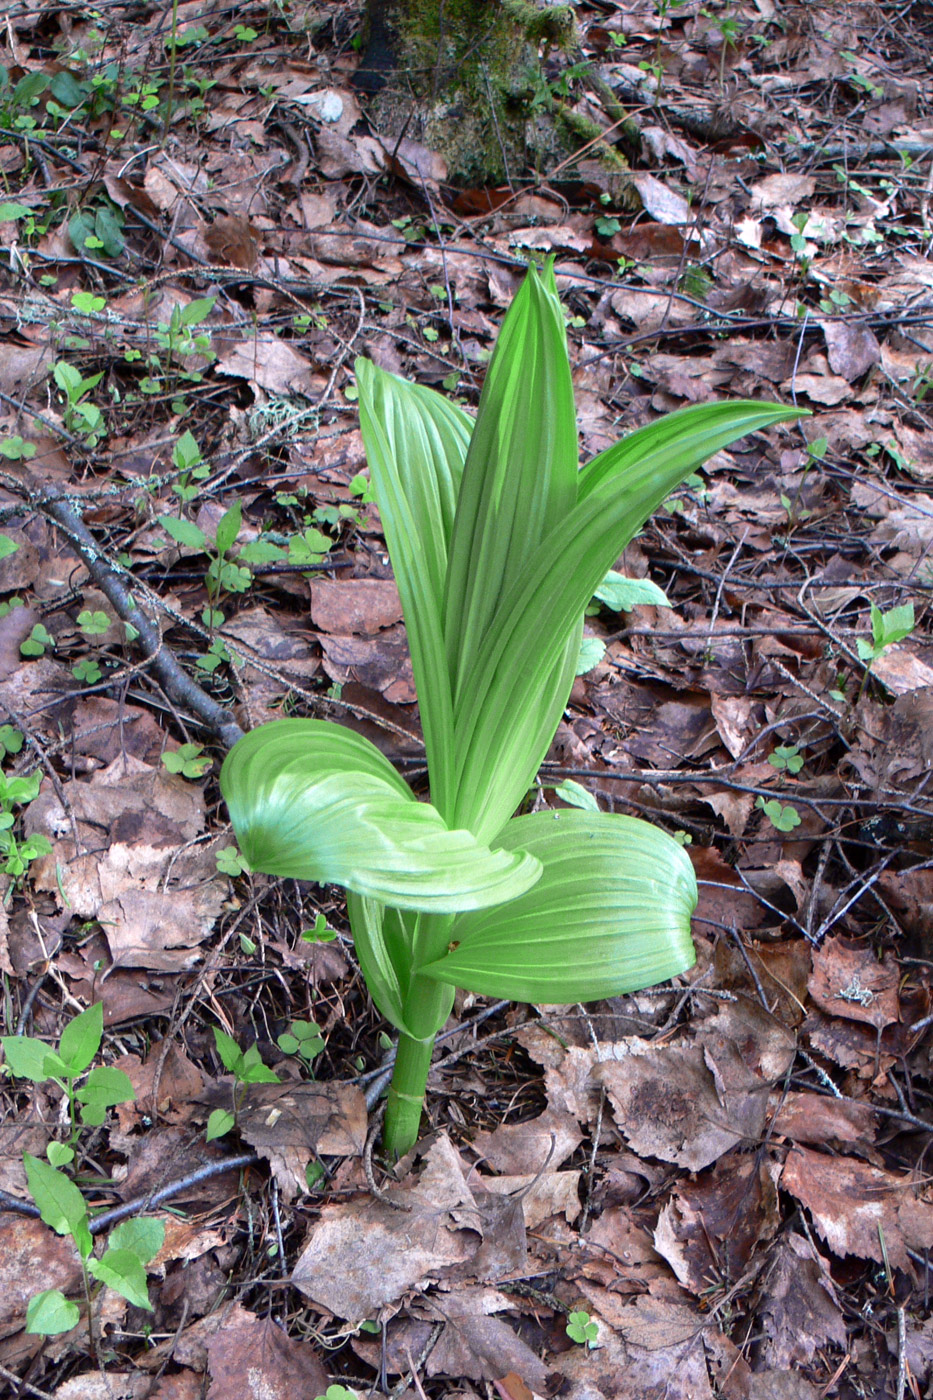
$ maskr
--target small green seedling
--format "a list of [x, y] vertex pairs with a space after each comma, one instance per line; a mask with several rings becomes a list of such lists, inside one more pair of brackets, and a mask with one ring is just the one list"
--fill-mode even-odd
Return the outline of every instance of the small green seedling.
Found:
[[800, 772], [805, 762], [796, 745], [783, 746], [777, 746], [767, 760], [776, 770], [785, 772], [795, 775]]
[[71, 1132], [70, 1142], [73, 1147], [80, 1133], [79, 1116], [82, 1126], [98, 1126], [104, 1122], [107, 1108], [136, 1099], [132, 1083], [123, 1071], [109, 1066], [98, 1066], [86, 1073], [100, 1050], [103, 1034], [103, 1006], [98, 1002], [72, 1019], [64, 1028], [56, 1051], [37, 1037], [5, 1036], [0, 1038], [8, 1071], [15, 1077], [27, 1079], [36, 1084], [55, 1083], [66, 1096]]
[[23, 641], [20, 646], [20, 652], [25, 657], [39, 657], [45, 654], [46, 649], [55, 650], [55, 641], [43, 624], [37, 623], [32, 629], [28, 638]]
[[325, 1043], [320, 1031], [320, 1027], [314, 1022], [300, 1020], [290, 1023], [288, 1031], [279, 1035], [277, 1039], [278, 1047], [286, 1054], [299, 1056], [309, 1067], [317, 1056], [324, 1049]]
[[218, 851], [216, 857], [216, 864], [218, 872], [236, 878], [250, 872], [248, 864], [235, 845], [229, 845]]
[[404, 612], [424, 734], [431, 801], [422, 801], [377, 747], [350, 728], [316, 719], [284, 719], [262, 726], [237, 742], [224, 762], [220, 781], [240, 847], [253, 870], [346, 887], [355, 948], [370, 994], [400, 1035], [385, 1117], [385, 1150], [399, 1156], [416, 1142], [434, 1039], [451, 1012], [456, 988], [516, 1001], [573, 1003], [645, 988], [684, 972], [695, 960], [689, 921], [698, 896], [692, 864], [680, 845], [649, 823], [616, 813], [550, 809], [512, 817], [533, 784], [569, 698], [579, 660], [585, 610], [627, 544], [668, 495], [709, 457], [744, 435], [800, 414], [795, 408], [746, 402], [700, 404], [647, 425], [579, 469], [577, 430], [564, 318], [551, 263], [540, 274], [532, 267], [506, 316], [489, 366], [476, 421], [437, 392], [387, 373], [365, 359], [356, 362], [361, 426], [375, 496]]
[[598, 1337], [598, 1324], [592, 1320], [588, 1312], [584, 1310], [570, 1311], [566, 1326], [566, 1332], [572, 1341], [584, 1345], [589, 1349], [595, 1347]]
[[177, 750], [169, 750], [162, 754], [161, 759], [163, 766], [171, 773], [191, 779], [201, 778], [209, 769], [212, 761], [210, 757], [202, 754], [203, 746], [192, 742], [180, 744]]
[[[20, 881], [32, 861], [51, 852], [52, 846], [48, 839], [40, 833], [34, 833], [24, 838], [15, 836], [13, 830], [15, 822], [14, 807], [29, 805], [38, 795], [42, 778], [37, 770], [30, 774], [22, 776], [10, 776], [0, 771], [0, 871], [10, 876], [15, 884]], [[17, 731], [6, 725], [11, 742]]]
[[316, 1397], [316, 1400], [359, 1400], [359, 1393], [338, 1384], [331, 1384], [327, 1389], [325, 1393]]
[[0, 725], [0, 757], [13, 756], [21, 752], [24, 744], [24, 734], [10, 724]]
[[203, 482], [210, 474], [210, 466], [203, 461], [201, 451], [192, 433], [187, 429], [176, 442], [172, 454], [172, 461], [179, 473], [179, 479], [171, 489], [185, 502], [195, 499], [198, 495], [200, 488], [196, 483]]
[[58, 361], [53, 368], [53, 376], [57, 385], [64, 395], [63, 422], [68, 432], [82, 439], [87, 447], [92, 448], [97, 445], [106, 432], [102, 411], [86, 397], [104, 376], [102, 371], [84, 378], [78, 369], [65, 361]]
[[[256, 1083], [279, 1083], [279, 1078], [262, 1060], [258, 1047], [254, 1042], [244, 1053], [233, 1038], [216, 1026], [213, 1029], [218, 1054], [225, 1069], [234, 1076], [235, 1082], [234, 1110], [238, 1108], [244, 1087]], [[216, 1108], [209, 1116], [207, 1126], [207, 1141], [223, 1136], [235, 1126], [236, 1112]]]
[[[74, 1161], [82, 1128], [102, 1125], [109, 1107], [136, 1099], [132, 1084], [124, 1072], [112, 1066], [91, 1066], [100, 1049], [103, 1035], [103, 1006], [97, 1002], [65, 1025], [56, 1049], [35, 1037], [7, 1036], [0, 1038], [8, 1074], [38, 1084], [55, 1083], [66, 1097], [71, 1131], [67, 1141], [49, 1141], [46, 1161], [27, 1153], [23, 1157], [29, 1191], [43, 1221], [60, 1235], [71, 1237], [79, 1253], [87, 1296], [92, 1278], [114, 1290], [135, 1305], [150, 1311], [145, 1267], [159, 1251], [164, 1239], [164, 1224], [153, 1219], [137, 1218], [120, 1223], [110, 1234], [106, 1251], [95, 1257], [87, 1205], [75, 1182], [61, 1169]], [[56, 1289], [44, 1290], [29, 1300], [25, 1331], [37, 1335], [55, 1335], [69, 1330], [79, 1322], [80, 1308]]]
[[[161, 1221], [146, 1217], [136, 1217], [119, 1223], [110, 1234], [107, 1247], [100, 1256], [95, 1256], [88, 1209], [80, 1190], [64, 1172], [29, 1154], [23, 1154], [30, 1193], [44, 1222], [58, 1234], [72, 1239], [78, 1252], [84, 1277], [86, 1296], [90, 1295], [90, 1279], [95, 1279], [141, 1309], [152, 1311], [145, 1268], [160, 1250], [164, 1241], [165, 1227]], [[80, 1320], [80, 1308], [55, 1288], [35, 1295], [27, 1306], [26, 1333], [49, 1336], [71, 1330]]]
[[317, 913], [314, 926], [302, 932], [301, 936], [302, 940], [309, 943], [332, 942], [337, 936], [336, 930], [328, 927], [326, 919], [322, 913]]
[[112, 619], [103, 610], [93, 611], [85, 609], [78, 614], [77, 623], [83, 634], [87, 636], [97, 636], [105, 634], [108, 630], [112, 623]]
[[914, 607], [912, 603], [901, 604], [884, 613], [872, 602], [871, 607], [871, 618], [872, 638], [870, 642], [862, 638], [857, 639], [857, 650], [860, 659], [871, 667], [887, 648], [909, 636], [913, 632], [915, 625]]
[[26, 441], [18, 435], [14, 435], [3, 440], [0, 444], [0, 454], [9, 460], [17, 461], [31, 459], [35, 454], [37, 449], [34, 443]]
[[780, 801], [759, 796], [756, 802], [756, 807], [763, 811], [774, 828], [782, 832], [789, 832], [801, 824], [801, 818], [796, 808], [790, 804], [782, 805]]

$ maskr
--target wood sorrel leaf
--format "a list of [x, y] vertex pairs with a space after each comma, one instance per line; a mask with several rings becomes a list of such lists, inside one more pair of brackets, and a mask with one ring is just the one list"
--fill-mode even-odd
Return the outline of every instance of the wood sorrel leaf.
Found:
[[501, 834], [503, 847], [535, 854], [543, 868], [541, 879], [524, 895], [506, 905], [456, 917], [450, 929], [449, 953], [419, 970], [424, 975], [484, 995], [522, 1001], [577, 1002], [617, 995], [658, 983], [685, 971], [696, 962], [689, 921], [697, 900], [696, 880], [689, 857], [670, 836], [645, 822], [621, 815], [578, 811], [547, 811], [513, 819]]
[[254, 871], [340, 885], [358, 894], [401, 908], [453, 913], [511, 899], [524, 892], [540, 875], [538, 861], [522, 852], [490, 851], [467, 831], [450, 829], [431, 804], [421, 803], [385, 757], [370, 742], [347, 728], [325, 721], [298, 719], [273, 722], [250, 732], [234, 746], [223, 764], [220, 781], [241, 850]]

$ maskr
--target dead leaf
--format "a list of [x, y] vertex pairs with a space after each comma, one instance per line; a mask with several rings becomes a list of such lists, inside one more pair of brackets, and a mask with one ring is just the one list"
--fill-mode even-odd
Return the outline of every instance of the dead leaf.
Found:
[[676, 225], [689, 223], [690, 217], [690, 209], [686, 199], [653, 176], [644, 172], [637, 172], [632, 175], [631, 179], [641, 198], [645, 210], [660, 223], [666, 225]]
[[316, 1395], [322, 1395], [329, 1385], [329, 1377], [315, 1349], [308, 1343], [289, 1336], [270, 1318], [250, 1317], [227, 1326], [207, 1342], [208, 1366], [212, 1378], [207, 1400], [307, 1400]]
[[731, 1153], [718, 1161], [712, 1170], [693, 1182], [680, 1183], [661, 1213], [654, 1234], [655, 1249], [670, 1263], [679, 1282], [700, 1298], [720, 1281], [739, 1279], [744, 1273], [755, 1249], [774, 1236], [779, 1224], [778, 1199], [769, 1164], [754, 1154]]
[[826, 1262], [803, 1235], [791, 1232], [782, 1236], [775, 1246], [774, 1256], [762, 1283], [762, 1316], [767, 1319], [763, 1337], [763, 1356], [768, 1366], [781, 1369], [810, 1363], [818, 1350], [830, 1343], [842, 1348], [846, 1346], [846, 1328], [840, 1302]]
[[502, 1231], [501, 1201], [480, 1191], [476, 1195], [467, 1182], [463, 1166], [445, 1134], [428, 1151], [420, 1180], [387, 1189], [388, 1201], [370, 1198], [324, 1206], [293, 1272], [292, 1282], [302, 1293], [338, 1316], [356, 1321], [369, 1317], [411, 1292], [423, 1291], [431, 1280], [448, 1276], [456, 1268], [460, 1278], [470, 1277], [480, 1258], [485, 1278], [517, 1266], [507, 1235], [498, 1258], [499, 1233], [491, 1231], [488, 1249], [481, 1255], [490, 1209], [499, 1216], [498, 1231]]
[[[242, 1138], [269, 1160], [286, 1201], [290, 1201], [307, 1189], [305, 1169], [314, 1156], [359, 1156], [365, 1145], [367, 1123], [365, 1100], [361, 1091], [353, 1084], [327, 1083], [256, 1084], [247, 1087], [236, 1119]], [[231, 1100], [233, 1084], [222, 1082], [214, 1086], [208, 1100], [212, 1107], [227, 1107]]]
[[272, 335], [256, 335], [237, 340], [226, 348], [222, 336], [217, 334], [214, 343], [221, 352], [215, 366], [216, 373], [230, 377], [243, 379], [270, 393], [282, 397], [301, 395], [311, 398], [317, 397], [326, 386], [327, 376], [315, 372], [310, 360], [293, 347], [291, 343]]
[[598, 1063], [593, 1070], [593, 1079], [607, 1088], [615, 1121], [636, 1153], [679, 1164], [695, 1172], [710, 1164], [739, 1144], [757, 1141], [765, 1124], [767, 1085], [747, 1068], [733, 1043], [724, 1040], [713, 1051], [700, 1046], [652, 1044], [636, 1039], [625, 1042], [627, 1052], [624, 1057]]
[[77, 1252], [71, 1239], [58, 1236], [41, 1221], [3, 1212], [0, 1216], [0, 1336], [4, 1337], [24, 1327], [27, 1304], [37, 1289], [37, 1280], [41, 1280], [41, 1288], [57, 1288], [67, 1295], [80, 1290], [82, 1274]]
[[822, 320], [820, 324], [826, 342], [829, 364], [834, 374], [841, 375], [850, 382], [860, 379], [881, 357], [881, 349], [877, 339], [869, 327], [856, 324], [849, 320]]
[[880, 1029], [899, 1020], [898, 988], [900, 975], [897, 965], [888, 956], [880, 963], [868, 946], [856, 947], [842, 939], [829, 937], [813, 954], [813, 967], [808, 983], [810, 994], [816, 1004], [829, 1015], [862, 1022]]
[[400, 621], [402, 617], [401, 603], [394, 580], [362, 579], [341, 581], [321, 579], [313, 581], [311, 589], [311, 616], [316, 626], [329, 633], [371, 635]]
[[798, 1146], [789, 1153], [779, 1184], [808, 1209], [818, 1232], [837, 1256], [851, 1254], [907, 1271], [911, 1268], [907, 1249], [924, 1250], [933, 1247], [933, 1205], [919, 1196], [917, 1186], [910, 1177], [898, 1175], [850, 1158], [833, 1157]]

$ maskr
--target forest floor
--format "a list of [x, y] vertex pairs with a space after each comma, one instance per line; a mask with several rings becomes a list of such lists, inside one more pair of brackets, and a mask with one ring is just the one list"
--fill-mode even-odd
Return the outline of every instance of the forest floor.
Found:
[[[0, 1392], [65, 1400], [312, 1400], [318, 1396], [789, 1400], [933, 1394], [931, 1133], [933, 1129], [933, 656], [928, 615], [933, 573], [933, 101], [931, 8], [920, 4], [581, 3], [571, 73], [555, 58], [537, 96], [597, 125], [631, 169], [610, 174], [593, 147], [567, 166], [492, 192], [449, 188], [441, 161], [412, 139], [381, 143], [353, 90], [358, 10], [303, 2], [211, 8], [103, 0], [95, 7], [11, 4], [0, 40], [0, 321], [0, 859], [5, 890], [0, 919], [6, 1071], [0, 1094]], [[393, 1171], [371, 1144], [389, 1041], [356, 970], [341, 892], [243, 872], [216, 777], [230, 735], [283, 712], [335, 717], [368, 735], [417, 782], [424, 755], [400, 609], [366, 480], [352, 363], [358, 353], [474, 407], [496, 331], [529, 258], [552, 253], [568, 319], [583, 461], [662, 412], [718, 396], [794, 401], [812, 415], [737, 443], [689, 480], [628, 549], [618, 568], [664, 587], [672, 608], [591, 609], [581, 677], [540, 778], [540, 802], [571, 778], [606, 808], [650, 817], [686, 844], [700, 883], [696, 969], [673, 986], [584, 1007], [496, 1005], [461, 995], [438, 1047], [419, 1147]], [[75, 1247], [85, 1203], [100, 1243], [89, 1287]]]

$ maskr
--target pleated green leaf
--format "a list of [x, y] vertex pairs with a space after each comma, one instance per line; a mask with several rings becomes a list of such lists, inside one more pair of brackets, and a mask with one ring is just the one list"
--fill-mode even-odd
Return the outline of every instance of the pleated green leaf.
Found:
[[698, 897], [693, 868], [683, 849], [664, 833], [642, 821], [620, 815], [561, 810], [515, 818], [501, 835], [504, 848], [531, 852], [543, 865], [542, 878], [525, 895], [499, 908], [461, 915], [452, 924], [449, 953], [419, 970], [425, 975], [479, 994], [521, 1001], [568, 1003], [617, 995], [661, 982], [686, 971], [695, 961], [689, 922]]
[[356, 362], [361, 427], [376, 500], [404, 612], [432, 785], [432, 799], [441, 806], [448, 798], [452, 768], [452, 699], [443, 632], [444, 595], [448, 564], [448, 544], [452, 533], [464, 462], [473, 426], [471, 418], [432, 390], [397, 378], [362, 359]]
[[740, 401], [691, 407], [648, 426], [599, 457], [580, 474], [579, 502], [544, 541], [499, 606], [462, 679], [453, 716], [458, 745], [458, 761], [454, 781], [458, 799], [448, 817], [452, 824], [466, 826], [484, 841], [491, 840], [512, 813], [531, 784], [553, 736], [543, 722], [545, 714], [554, 716], [554, 727], [568, 699], [574, 672], [567, 664], [568, 648], [586, 607], [612, 563], [665, 497], [706, 459], [743, 435], [800, 414], [795, 408]]
[[543, 541], [571, 510], [577, 498], [577, 437], [573, 393], [563, 316], [551, 264], [540, 277], [532, 266], [505, 317], [487, 374], [465, 464], [450, 547], [443, 623], [455, 703], [464, 669], [490, 628], [501, 599], [519, 582]]
[[419, 801], [385, 757], [369, 741], [342, 726], [325, 721], [298, 719], [271, 722], [244, 736], [228, 754], [221, 772], [221, 787], [242, 852], [253, 869], [278, 876], [342, 885], [354, 893], [404, 909], [457, 912], [511, 899], [524, 892], [541, 873], [536, 859], [522, 852], [490, 851], [467, 831], [449, 829], [433, 806]]

